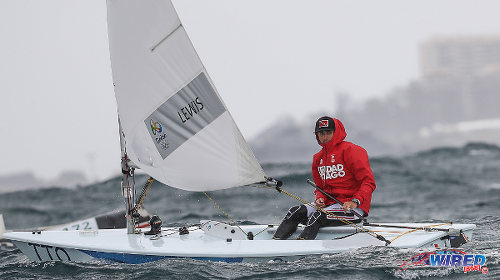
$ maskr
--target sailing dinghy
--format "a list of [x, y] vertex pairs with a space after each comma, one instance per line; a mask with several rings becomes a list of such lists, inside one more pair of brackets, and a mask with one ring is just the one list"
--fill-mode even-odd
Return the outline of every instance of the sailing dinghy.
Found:
[[401, 248], [440, 248], [457, 247], [471, 239], [475, 224], [442, 224], [404, 223], [356, 225], [321, 228], [316, 240], [293, 240], [302, 230], [301, 226], [289, 240], [272, 240], [276, 225], [235, 225], [214, 221], [201, 221], [199, 225], [177, 228], [163, 227], [157, 234], [149, 235], [134, 226], [138, 207], [135, 203], [133, 181], [134, 169], [139, 168], [161, 183], [176, 188], [192, 191], [212, 191], [241, 186], [263, 185], [280, 190], [278, 182], [267, 177], [239, 130], [215, 88], [186, 33], [171, 2], [167, 0], [108, 0], [108, 29], [114, 88], [118, 106], [122, 155], [122, 190], [126, 204], [127, 229], [15, 232], [6, 233], [3, 237], [11, 240], [31, 261], [64, 261], [85, 262], [101, 260], [129, 263], [141, 263], [171, 258], [191, 258], [201, 260], [233, 262], [264, 260], [292, 260], [306, 256], [327, 254], [369, 246], [391, 246]]

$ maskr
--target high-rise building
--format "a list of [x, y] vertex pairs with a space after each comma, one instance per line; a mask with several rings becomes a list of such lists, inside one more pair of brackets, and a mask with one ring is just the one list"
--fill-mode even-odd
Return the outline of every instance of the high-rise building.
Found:
[[421, 71], [423, 77], [430, 77], [446, 75], [473, 76], [481, 76], [500, 72], [500, 36], [472, 36], [468, 37], [435, 37], [423, 43], [420, 47]]

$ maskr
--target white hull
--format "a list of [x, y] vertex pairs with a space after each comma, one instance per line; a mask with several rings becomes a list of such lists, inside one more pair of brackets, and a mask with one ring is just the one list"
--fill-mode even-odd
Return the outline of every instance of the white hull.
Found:
[[[270, 228], [266, 225], [240, 226], [246, 232], [251, 232], [256, 235], [254, 240], [247, 240], [239, 228], [216, 222], [204, 223], [203, 229], [191, 226], [189, 234], [180, 235], [178, 228], [163, 228], [161, 237], [141, 234], [127, 234], [125, 229], [74, 231], [59, 231], [34, 233], [24, 232], [14, 232], [5, 234], [5, 238], [10, 239], [31, 261], [60, 261], [87, 262], [97, 260], [130, 263], [144, 263], [169, 258], [189, 258], [205, 260], [231, 262], [296, 259], [304, 256], [328, 254], [369, 246], [385, 246], [385, 243], [366, 233], [356, 232], [355, 228], [349, 226], [322, 228], [316, 240], [293, 240], [293, 236], [288, 240], [273, 240], [272, 235], [276, 227]], [[451, 248], [448, 232], [418, 230], [406, 233], [411, 230], [385, 227], [370, 227], [366, 229], [375, 231], [389, 240], [395, 240], [388, 246], [402, 248]], [[472, 224], [453, 224], [434, 228], [453, 228], [461, 231], [467, 240], [471, 239], [472, 233], [476, 226]], [[420, 224], [400, 223], [392, 225], [416, 227], [431, 226], [431, 224]]]
[[[18, 231], [32, 232], [33, 231], [63, 231], [84, 230], [101, 229], [122, 228], [126, 228], [126, 221], [124, 216], [125, 212], [124, 210], [116, 210], [104, 214], [80, 220], [74, 221], [70, 223], [57, 225], [46, 226], [38, 228], [17, 230]], [[11, 242], [3, 238], [3, 233], [10, 232], [13, 230], [6, 231], [4, 226], [2, 214], [0, 214], [0, 247], [10, 248], [14, 246]], [[150, 215], [144, 208], [140, 210], [142, 213], [137, 227], [143, 228], [149, 226], [148, 220], [150, 219]]]

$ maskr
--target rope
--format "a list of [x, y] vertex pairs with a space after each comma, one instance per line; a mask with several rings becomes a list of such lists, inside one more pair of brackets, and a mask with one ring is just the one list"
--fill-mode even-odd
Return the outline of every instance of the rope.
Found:
[[257, 236], [262, 233], [268, 229], [274, 227], [269, 225], [268, 226], [256, 234], [255, 233], [254, 237]]
[[343, 218], [339, 216], [332, 212], [327, 212], [321, 208], [318, 207], [314, 204], [307, 201], [299, 197], [287, 192], [288, 191], [281, 190], [282, 192], [299, 201], [312, 207], [329, 216], [333, 216], [345, 223], [348, 224], [352, 225], [363, 231], [364, 230], [365, 232], [369, 232], [369, 230], [363, 228], [354, 223]]
[[231, 222], [233, 224], [241, 231], [246, 235], [248, 236], [248, 234], [232, 219], [217, 203], [205, 192], [202, 193], [213, 203], [215, 207], [219, 209]]
[[142, 205], [144, 200], [145, 200], [146, 195], [154, 180], [151, 176], [147, 181], [139, 198], [139, 200], [134, 209], [134, 213], [137, 213], [140, 209]]
[[[150, 240], [157, 240], [163, 237], [166, 237], [175, 234], [179, 234], [179, 231], [180, 227], [175, 230], [173, 229], [167, 229], [167, 233], [163, 234], [158, 234], [151, 237]], [[199, 225], [192, 225], [186, 227], [189, 232], [199, 229], [200, 227]], [[189, 228], [195, 227], [196, 226], [196, 228], [192, 229]], [[172, 232], [169, 232], [170, 231]]]
[[[407, 234], [418, 230], [422, 230], [422, 228], [419, 228], [415, 229], [405, 232], [402, 234], [396, 237], [389, 241], [392, 242], [397, 239]], [[427, 226], [425, 227], [434, 227], [444, 225], [449, 225], [452, 223], [441, 223], [443, 224], [439, 224]]]
[[[331, 212], [329, 213], [313, 204], [307, 201], [280, 188], [278, 191], [287, 195], [301, 202], [302, 203], [306, 204], [329, 216], [333, 216], [335, 217], [346, 224], [354, 227], [358, 229], [362, 232], [364, 232], [382, 241], [386, 242], [386, 245], [390, 244], [391, 242], [382, 236], [354, 223], [343, 218]], [[268, 187], [274, 189], [276, 188]]]

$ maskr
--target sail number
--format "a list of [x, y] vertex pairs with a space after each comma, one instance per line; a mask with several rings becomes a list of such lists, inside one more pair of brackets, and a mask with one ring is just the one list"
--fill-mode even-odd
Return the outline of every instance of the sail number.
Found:
[[72, 261], [69, 255], [65, 249], [64, 248], [56, 247], [45, 245], [38, 244], [28, 243], [28, 246], [32, 246], [34, 251], [38, 257], [39, 261], [43, 261], [42, 256], [41, 258], [40, 253], [46, 252], [46, 253], [50, 259], [51, 260], [68, 261]]
[[73, 230], [77, 230], [84, 229], [82, 230], [89, 229], [93, 229], [89, 222], [88, 221], [84, 221], [84, 222], [77, 224], [70, 225], [61, 229], [61, 230], [66, 231]]

